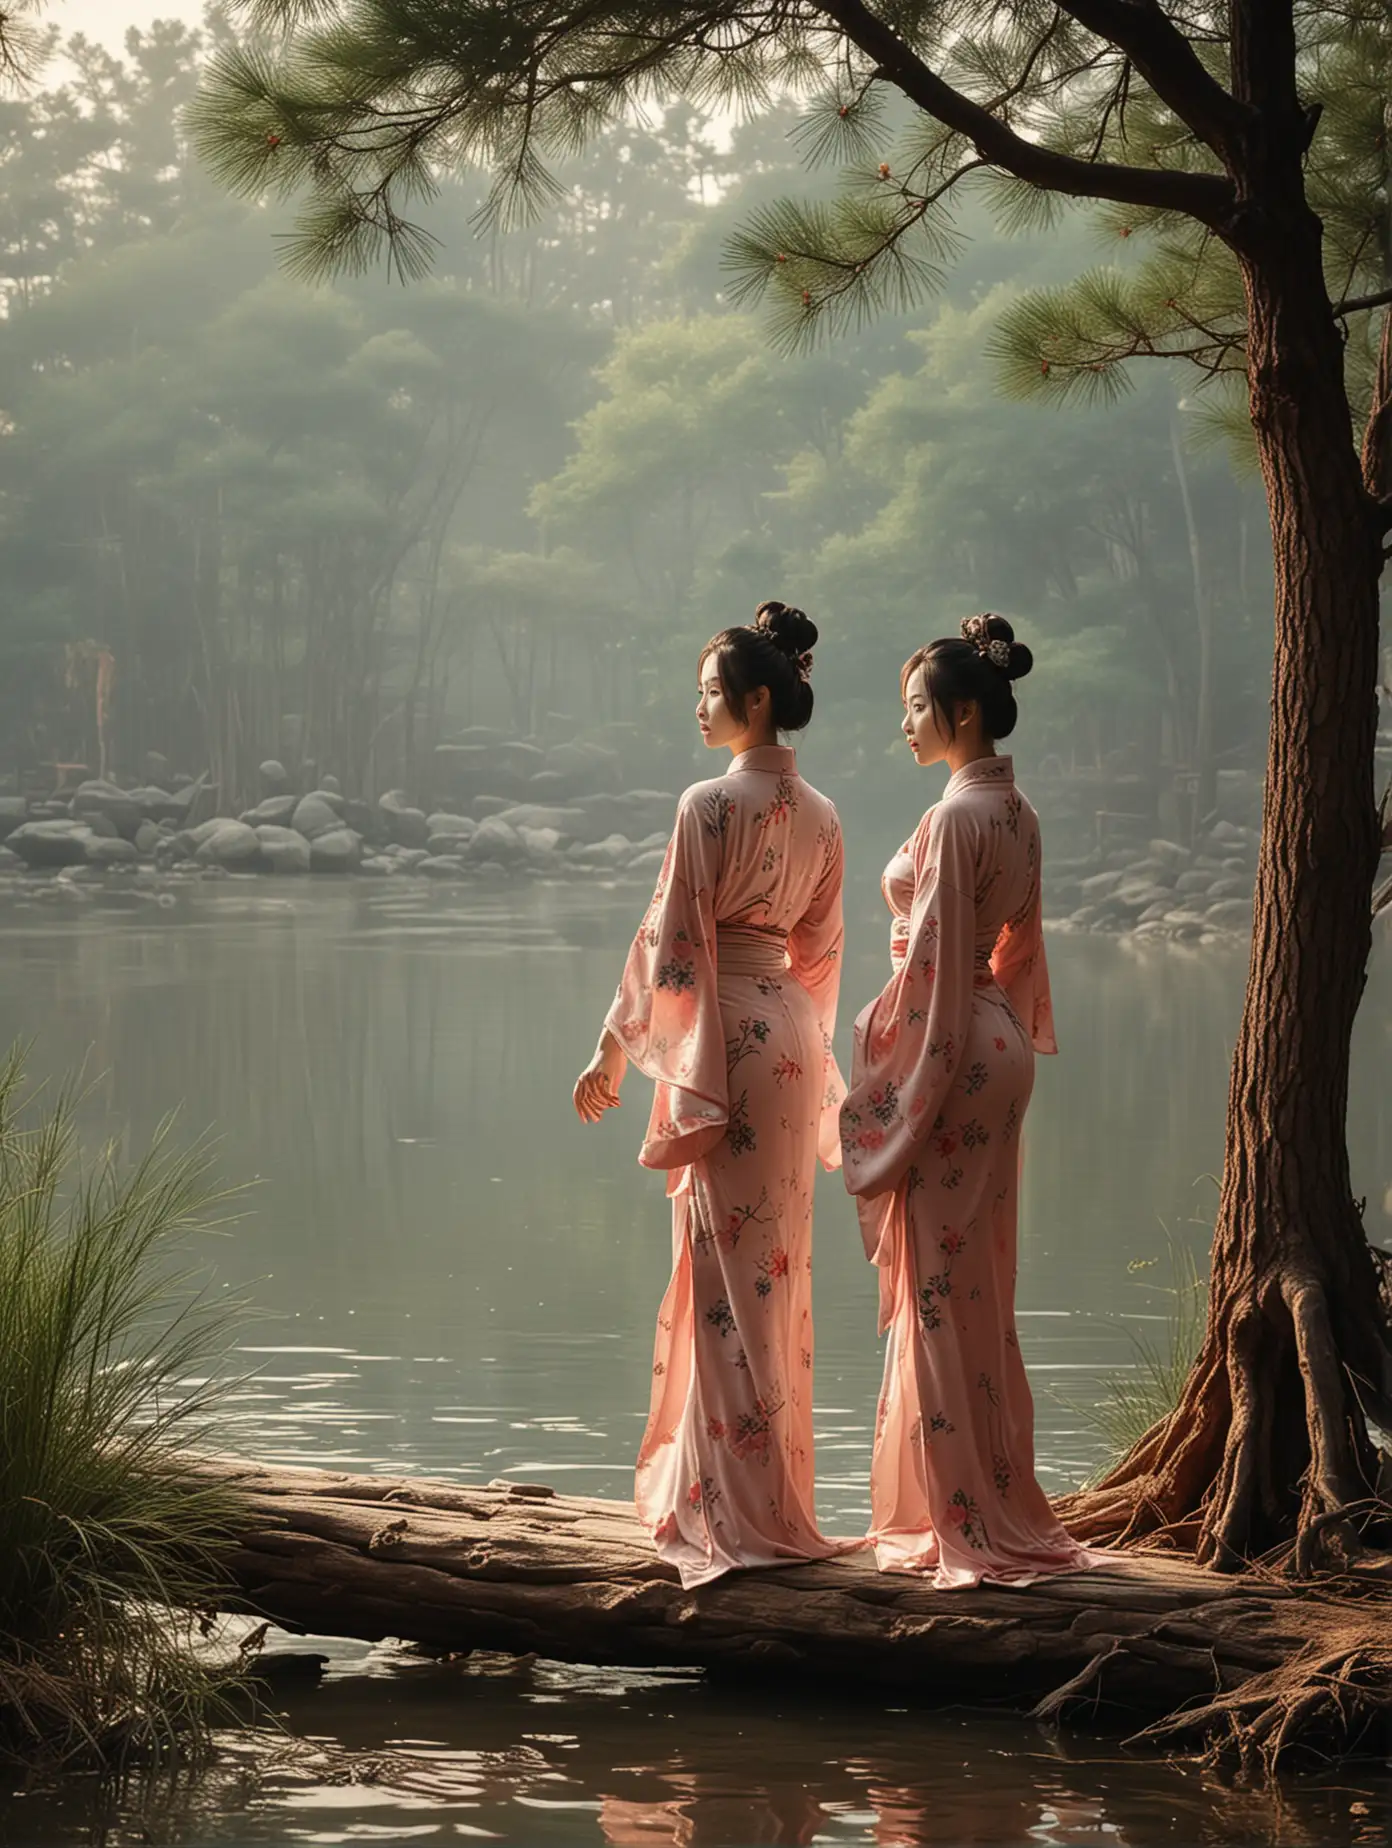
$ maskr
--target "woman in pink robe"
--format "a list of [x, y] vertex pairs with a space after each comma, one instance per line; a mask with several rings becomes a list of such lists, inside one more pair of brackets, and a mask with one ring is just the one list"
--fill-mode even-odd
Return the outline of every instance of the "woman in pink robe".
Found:
[[831, 1168], [839, 1158], [836, 1114], [844, 1089], [831, 1051], [842, 944], [842, 840], [834, 806], [798, 776], [794, 752], [776, 742], [777, 732], [802, 728], [811, 715], [810, 654], [817, 630], [801, 612], [764, 604], [755, 627], [723, 631], [703, 653], [698, 721], [707, 744], [734, 753], [729, 772], [685, 791], [651, 905], [633, 943], [594, 1058], [575, 1086], [581, 1119], [592, 1122], [616, 1104], [627, 1060], [656, 1081], [642, 1164], [667, 1171], [673, 1210], [673, 1273], [658, 1316], [650, 1412], [636, 1472], [636, 1505], [663, 1558], [693, 1587], [731, 1570], [823, 1557], [835, 1550], [817, 1529], [813, 1482], [811, 1243], [813, 1186], [819, 1151]]
[[920, 765], [946, 761], [952, 772], [943, 797], [886, 869], [882, 887], [891, 913], [891, 980], [856, 1022], [852, 1085], [840, 1115], [845, 1181], [857, 1201], [867, 1254], [880, 1268], [881, 1331], [889, 1336], [872, 1463], [872, 1537], [881, 1569], [922, 1571], [942, 1590], [990, 1580], [1019, 1582], [1096, 1562], [1063, 1531], [1034, 1475], [1033, 1401], [1019, 1350], [1014, 1311], [1020, 1136], [1032, 1088], [1035, 1053], [1056, 1051], [1041, 930], [1039, 830], [1036, 815], [1015, 786], [1011, 759], [994, 750], [1016, 721], [1012, 682], [1033, 664], [1003, 618], [968, 618], [962, 636], [920, 649], [903, 669], [904, 731]]

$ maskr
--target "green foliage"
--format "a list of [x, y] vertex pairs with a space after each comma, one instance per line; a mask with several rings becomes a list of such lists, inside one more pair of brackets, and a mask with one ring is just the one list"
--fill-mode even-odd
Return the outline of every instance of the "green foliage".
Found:
[[[1150, 1300], [1166, 1303], [1158, 1317], [1161, 1327], [1157, 1334], [1141, 1334], [1128, 1326], [1126, 1333], [1133, 1357], [1131, 1365], [1105, 1376], [1100, 1396], [1088, 1403], [1058, 1394], [1059, 1399], [1105, 1442], [1105, 1455], [1088, 1480], [1099, 1480], [1175, 1407], [1202, 1346], [1207, 1322], [1207, 1279], [1189, 1248], [1170, 1240], [1168, 1254], [1171, 1277], [1169, 1284], [1143, 1283]], [[1134, 1274], [1149, 1269], [1149, 1261], [1130, 1266]]]
[[78, 1150], [71, 1086], [46, 1101], [25, 1090], [21, 1054], [13, 1050], [0, 1068], [0, 1748], [28, 1757], [162, 1758], [206, 1744], [226, 1675], [201, 1659], [196, 1630], [221, 1581], [220, 1556], [238, 1520], [234, 1493], [191, 1476], [187, 1456], [213, 1433], [229, 1336], [228, 1300], [211, 1298], [176, 1254], [218, 1201], [205, 1149], [176, 1153], [166, 1124], [148, 1153], [125, 1173], [113, 1147], [86, 1163]]

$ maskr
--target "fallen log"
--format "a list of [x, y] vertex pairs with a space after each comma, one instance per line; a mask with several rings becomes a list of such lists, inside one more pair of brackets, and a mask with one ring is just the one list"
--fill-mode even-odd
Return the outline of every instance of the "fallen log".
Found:
[[237, 1490], [246, 1518], [230, 1550], [228, 1608], [254, 1613], [291, 1632], [412, 1641], [438, 1653], [484, 1649], [599, 1665], [771, 1673], [898, 1687], [923, 1697], [1029, 1705], [1040, 1717], [1136, 1727], [1167, 1744], [1243, 1744], [1272, 1764], [1298, 1743], [1338, 1752], [1382, 1744], [1392, 1696], [1392, 1626], [1385, 1586], [1357, 1598], [1252, 1575], [1220, 1576], [1163, 1553], [1120, 1553], [1104, 1567], [1021, 1586], [938, 1592], [905, 1575], [880, 1574], [864, 1552], [824, 1563], [731, 1575], [690, 1593], [656, 1557], [631, 1505], [562, 1495], [546, 1487], [496, 1481], [486, 1486], [220, 1460], [197, 1465]]

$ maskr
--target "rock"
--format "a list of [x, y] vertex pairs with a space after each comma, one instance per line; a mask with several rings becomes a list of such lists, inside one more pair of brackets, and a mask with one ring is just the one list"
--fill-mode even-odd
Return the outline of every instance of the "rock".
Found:
[[122, 838], [120, 831], [113, 820], [105, 813], [93, 813], [86, 817], [86, 824], [97, 838], [112, 839]]
[[263, 799], [286, 795], [291, 792], [291, 779], [283, 763], [277, 759], [268, 759], [260, 764], [258, 772], [263, 793]]
[[464, 839], [469, 838], [478, 826], [477, 821], [470, 817], [446, 811], [436, 811], [427, 816], [427, 827], [430, 835], [448, 835], [452, 834]]
[[318, 835], [310, 841], [310, 867], [313, 872], [345, 873], [356, 869], [361, 859], [362, 836], [351, 830], [341, 827]]
[[24, 863], [19, 856], [12, 852], [8, 846], [0, 844], [0, 873], [14, 872], [23, 867]]
[[171, 793], [163, 787], [149, 785], [132, 789], [128, 792], [129, 800], [138, 807], [143, 819], [157, 824], [164, 821], [184, 822], [188, 815], [188, 804], [179, 796]]
[[362, 875], [370, 877], [386, 877], [396, 875], [401, 871], [400, 864], [396, 859], [380, 855], [373, 855], [362, 859], [357, 870]]
[[633, 843], [622, 835], [615, 832], [600, 842], [574, 847], [567, 852], [567, 859], [577, 864], [601, 867], [616, 867], [627, 862], [633, 854]]
[[1173, 904], [1173, 897], [1166, 888], [1147, 879], [1124, 881], [1112, 896], [1112, 903], [1135, 916], [1158, 903], [1168, 908]]
[[24, 797], [12, 796], [0, 797], [0, 841], [4, 841], [28, 819], [28, 803]]
[[1209, 890], [1209, 896], [1213, 901], [1240, 899], [1250, 907], [1252, 884], [1250, 879], [1229, 876], [1215, 880]]
[[320, 790], [304, 795], [293, 808], [290, 825], [300, 834], [312, 842], [322, 835], [343, 830], [341, 811], [341, 797], [334, 797], [334, 793]]
[[136, 833], [134, 845], [138, 853], [147, 857], [153, 854], [156, 848], [165, 837], [158, 826], [154, 821], [147, 819], [142, 821]]
[[1123, 877], [1122, 870], [1106, 870], [1087, 877], [1080, 881], [1080, 888], [1086, 896], [1087, 902], [1094, 903], [1104, 897], [1109, 896], [1116, 890]]
[[432, 856], [424, 849], [399, 849], [390, 856], [398, 868], [404, 872], [418, 871], [426, 859]]
[[88, 843], [86, 857], [88, 866], [104, 868], [137, 864], [138, 860], [136, 845], [120, 837], [110, 838], [98, 837]]
[[1138, 920], [1138, 928], [1162, 921], [1173, 907], [1173, 902], [1168, 893], [1164, 898], [1155, 902], [1142, 911]]
[[1171, 868], [1176, 872], [1182, 872], [1190, 865], [1192, 858], [1192, 851], [1183, 845], [1159, 837], [1149, 842], [1148, 852], [1152, 859]]
[[617, 788], [621, 772], [620, 760], [617, 753], [605, 747], [585, 741], [573, 740], [555, 745], [544, 754], [544, 765], [537, 766], [562, 777], [569, 787], [579, 789]]
[[548, 761], [547, 753], [540, 747], [534, 744], [516, 740], [511, 740], [494, 747], [494, 759], [514, 778], [524, 781], [545, 768], [555, 768]]
[[144, 761], [145, 773], [150, 784], [159, 785], [162, 789], [167, 785], [170, 775], [170, 766], [167, 758], [163, 753], [151, 750], [146, 752]]
[[325, 775], [320, 778], [320, 791], [325, 794], [341, 797], [343, 792], [338, 778], [331, 775]]
[[1179, 875], [1175, 882], [1175, 891], [1184, 896], [1202, 893], [1206, 893], [1213, 882], [1213, 873], [1207, 870], [1192, 870]]
[[1251, 829], [1239, 826], [1225, 819], [1219, 819], [1209, 830], [1209, 838], [1215, 842], [1240, 846], [1255, 845], [1255, 832]]
[[1207, 925], [1223, 930], [1245, 933], [1250, 930], [1252, 921], [1252, 906], [1249, 899], [1226, 898], [1211, 906], [1206, 915]]
[[382, 827], [388, 841], [411, 848], [424, 848], [430, 838], [431, 830], [423, 811], [409, 804], [403, 791], [389, 791], [379, 799], [378, 809]]
[[474, 799], [471, 805], [475, 817], [480, 820], [499, 814], [515, 805], [513, 799], [494, 794], [481, 794]]
[[458, 879], [464, 876], [464, 866], [462, 860], [456, 856], [428, 855], [416, 865], [415, 871], [427, 877], [435, 879]]
[[27, 865], [33, 867], [58, 867], [78, 865], [86, 863], [88, 846], [97, 838], [86, 825], [71, 819], [32, 821], [21, 826], [8, 837], [7, 846]]
[[240, 816], [241, 821], [252, 827], [271, 826], [282, 828], [290, 827], [299, 799], [292, 794], [279, 794], [266, 797], [252, 809], [246, 811]]
[[273, 874], [304, 874], [311, 870], [311, 847], [307, 839], [291, 828], [273, 824], [259, 824], [255, 831], [261, 855]]
[[573, 780], [560, 772], [549, 770], [543, 770], [533, 774], [528, 780], [528, 790], [540, 801], [564, 797], [573, 787]]
[[244, 822], [224, 818], [211, 824], [209, 831], [195, 851], [194, 858], [201, 866], [219, 866], [227, 869], [249, 867], [260, 859], [260, 844], [256, 830]]
[[127, 793], [109, 780], [93, 779], [81, 784], [72, 798], [72, 813], [75, 818], [103, 817], [111, 823], [119, 835], [132, 840], [143, 816], [141, 808]]
[[1173, 929], [1183, 932], [1196, 931], [1203, 927], [1205, 920], [1203, 912], [1183, 907], [1179, 907], [1168, 912], [1164, 921]]
[[584, 811], [577, 807], [536, 803], [513, 804], [499, 813], [499, 818], [514, 827], [551, 828], [567, 839], [576, 839], [584, 822]]
[[519, 825], [517, 831], [529, 856], [535, 859], [547, 860], [555, 857], [562, 838], [558, 831], [554, 828]]
[[379, 816], [372, 806], [365, 799], [344, 797], [341, 802], [344, 825], [365, 839], [379, 840], [381, 834]]
[[1068, 921], [1075, 929], [1088, 929], [1100, 914], [1100, 907], [1094, 904], [1085, 904], [1072, 913]]
[[490, 817], [481, 822], [463, 851], [462, 857], [472, 865], [491, 860], [505, 866], [513, 864], [525, 856], [525, 848], [519, 835], [511, 825], [497, 817]]

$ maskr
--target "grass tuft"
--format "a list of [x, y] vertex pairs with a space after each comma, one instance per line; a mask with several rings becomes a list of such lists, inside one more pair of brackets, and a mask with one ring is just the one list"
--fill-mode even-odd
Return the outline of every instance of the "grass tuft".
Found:
[[188, 1471], [188, 1454], [211, 1437], [236, 1306], [214, 1299], [185, 1254], [190, 1235], [209, 1231], [225, 1194], [214, 1185], [207, 1145], [177, 1151], [166, 1121], [145, 1156], [127, 1170], [113, 1145], [85, 1159], [75, 1129], [76, 1088], [70, 1081], [48, 1096], [26, 1087], [23, 1049], [0, 1060], [0, 1753], [29, 1762], [160, 1763], [203, 1750], [222, 1717], [233, 1666], [209, 1659], [210, 1610], [222, 1577], [219, 1558], [238, 1522], [235, 1492], [199, 1481]]

